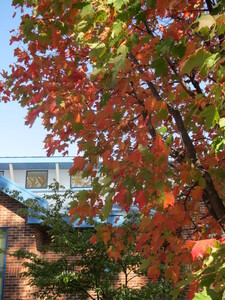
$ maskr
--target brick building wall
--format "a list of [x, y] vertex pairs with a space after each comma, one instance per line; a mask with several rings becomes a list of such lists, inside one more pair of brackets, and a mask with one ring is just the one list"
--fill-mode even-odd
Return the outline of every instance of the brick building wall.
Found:
[[22, 270], [22, 261], [18, 261], [16, 257], [9, 256], [9, 253], [17, 250], [21, 248], [25, 248], [36, 253], [38, 248], [37, 241], [38, 229], [33, 225], [28, 225], [25, 218], [20, 215], [18, 211], [25, 207], [20, 203], [1, 192], [0, 193], [0, 227], [4, 227], [8, 228], [7, 254], [6, 259], [6, 264], [4, 284], [4, 299], [32, 299], [31, 293], [33, 290], [28, 284], [26, 279], [19, 278], [19, 274]]
[[[20, 210], [24, 208], [23, 204], [11, 198], [2, 192], [0, 192], [0, 228], [8, 228], [7, 254], [6, 257], [6, 265], [4, 281], [4, 289], [3, 300], [32, 300], [37, 299], [31, 295], [35, 288], [29, 286], [28, 279], [19, 277], [19, 273], [23, 271], [22, 265], [23, 261], [19, 261], [16, 257], [11, 256], [8, 254], [20, 249], [25, 249], [37, 254], [53, 260], [59, 258], [55, 253], [47, 252], [49, 253], [41, 253], [41, 245], [48, 243], [50, 239], [47, 234], [40, 225], [27, 223], [27, 218], [22, 215]], [[129, 283], [128, 285], [136, 288], [141, 286], [149, 280], [146, 278], [134, 277]], [[121, 273], [119, 280], [120, 281], [114, 284], [118, 286], [119, 282], [124, 285], [124, 277]], [[79, 299], [79, 296], [77, 297], [66, 296], [59, 299]], [[130, 274], [132, 277], [134, 274]]]

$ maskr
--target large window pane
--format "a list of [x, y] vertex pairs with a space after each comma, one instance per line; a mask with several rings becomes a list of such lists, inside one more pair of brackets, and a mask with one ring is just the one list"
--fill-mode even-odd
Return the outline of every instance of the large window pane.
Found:
[[77, 187], [90, 187], [91, 185], [91, 178], [89, 177], [82, 178], [82, 172], [78, 172], [77, 174], [71, 176], [71, 186], [72, 188]]
[[47, 188], [47, 171], [27, 171], [26, 186], [28, 188]]
[[7, 255], [3, 252], [3, 254], [1, 251], [5, 251], [6, 249], [7, 231], [6, 229], [2, 229], [0, 228], [0, 259], [0, 297], [2, 300], [3, 285], [4, 276], [5, 266], [5, 255]]

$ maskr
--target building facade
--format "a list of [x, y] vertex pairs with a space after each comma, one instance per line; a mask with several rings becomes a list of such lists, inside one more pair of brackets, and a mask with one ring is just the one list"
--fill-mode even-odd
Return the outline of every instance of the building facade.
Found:
[[[25, 218], [20, 212], [25, 206], [23, 200], [34, 199], [43, 207], [48, 208], [49, 204], [42, 196], [52, 192], [47, 186], [55, 180], [65, 187], [60, 189], [61, 193], [70, 187], [76, 191], [83, 189], [90, 189], [90, 181], [82, 179], [82, 174], [78, 174], [73, 177], [69, 175], [68, 170], [72, 167], [73, 162], [71, 157], [54, 157], [50, 158], [40, 157], [23, 157], [17, 158], [13, 158], [0, 158], [0, 249], [5, 252], [0, 252], [0, 300], [23, 300], [34, 299], [32, 295], [34, 288], [29, 285], [28, 280], [20, 278], [19, 274], [23, 271], [22, 265], [23, 261], [19, 261], [14, 257], [9, 254], [20, 249], [26, 249], [39, 255], [43, 255], [51, 260], [53, 258], [51, 253], [42, 253], [41, 247], [47, 241], [49, 242], [47, 231], [43, 230], [39, 220], [30, 216]], [[119, 207], [115, 206], [112, 211], [106, 222], [112, 224], [117, 220], [117, 226], [123, 223], [123, 213]], [[80, 226], [78, 221], [73, 224], [75, 228], [90, 228], [90, 225], [83, 223]], [[136, 285], [143, 281], [141, 278], [139, 283], [135, 282]], [[69, 299], [80, 299], [70, 297]], [[62, 299], [68, 299], [66, 296]]]
[[14, 182], [22, 187], [27, 189], [38, 196], [42, 196], [45, 194], [50, 192], [48, 186], [56, 180], [58, 182], [66, 189], [71, 189], [78, 190], [87, 188], [90, 188], [90, 180], [82, 178], [82, 173], [71, 176], [69, 174], [69, 170], [73, 165], [73, 157], [0, 157], [0, 175], [2, 175], [13, 182]]

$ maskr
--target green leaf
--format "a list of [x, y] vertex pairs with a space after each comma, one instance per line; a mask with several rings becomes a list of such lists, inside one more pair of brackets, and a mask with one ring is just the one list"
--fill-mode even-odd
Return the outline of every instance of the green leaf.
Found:
[[73, 122], [72, 127], [75, 132], [75, 133], [79, 133], [83, 128], [83, 123], [80, 123], [76, 122], [78, 123], [74, 123]]
[[224, 16], [224, 13], [223, 15], [218, 17], [216, 20], [216, 32], [218, 36], [219, 36], [225, 33], [225, 24], [223, 20]]
[[91, 4], [89, 4], [85, 6], [82, 10], [80, 14], [82, 19], [88, 17], [89, 19], [92, 18], [93, 14], [94, 16], [94, 12], [93, 5]]
[[119, 55], [109, 60], [109, 64], [111, 63], [115, 64], [114, 65], [112, 69], [113, 76], [112, 77], [112, 83], [113, 85], [116, 84], [116, 77], [118, 73], [121, 69], [123, 72], [125, 68], [126, 58], [127, 49], [126, 45], [122, 45], [118, 48], [117, 52]]
[[101, 58], [104, 53], [105, 53], [106, 49], [106, 47], [104, 43], [90, 43], [89, 45], [92, 50], [91, 50], [89, 54], [90, 58], [92, 58], [97, 56], [97, 57]]
[[206, 107], [205, 107], [203, 111], [199, 114], [199, 117], [205, 117], [206, 119], [205, 123], [206, 127], [207, 131], [208, 130], [217, 123], [219, 122], [219, 118], [220, 118], [217, 108], [217, 107], [211, 105]]
[[99, 22], [104, 23], [107, 19], [107, 12], [105, 11], [98, 11], [95, 15], [95, 22], [97, 23]]
[[97, 69], [93, 71], [90, 73], [90, 76], [92, 81], [96, 80], [97, 77], [102, 73], [102, 69]]
[[203, 14], [205, 15], [201, 15], [201, 17], [196, 20], [193, 24], [198, 23], [198, 30], [200, 31], [202, 28], [207, 27], [209, 29], [213, 26], [214, 26], [216, 22], [214, 18], [211, 14]]
[[181, 58], [185, 55], [186, 49], [186, 43], [180, 43], [176, 45], [175, 45], [172, 50], [173, 56], [176, 58]]
[[81, 190], [83, 191], [79, 191], [77, 194], [77, 197], [79, 201], [80, 204], [83, 205], [85, 204], [88, 197], [88, 191], [86, 190]]
[[164, 126], [160, 127], [157, 131], [157, 133], [160, 133], [158, 134], [162, 133], [164, 136], [165, 132], [166, 134], [167, 128], [166, 126]]
[[23, 22], [21, 26], [22, 29], [25, 35], [28, 37], [30, 36], [31, 32], [34, 27], [34, 21], [32, 19], [28, 18], [23, 18], [23, 20], [22, 18]]
[[218, 53], [210, 55], [208, 58], [207, 57], [203, 64], [201, 68], [200, 69], [200, 73], [204, 76], [206, 76], [208, 74], [209, 70], [215, 66], [217, 62], [221, 57], [219, 53]]
[[170, 135], [166, 138], [165, 143], [165, 144], [168, 148], [173, 142], [173, 137], [174, 136]]
[[164, 56], [165, 56], [173, 49], [174, 45], [174, 41], [173, 39], [169, 37], [164, 40], [160, 41], [156, 44], [155, 49], [154, 49], [157, 54], [160, 55], [160, 54]]
[[77, 24], [76, 29], [76, 30], [80, 31], [84, 30], [88, 23], [86, 20], [83, 20]]
[[168, 66], [166, 60], [163, 58], [158, 58], [156, 59], [152, 62], [151, 67], [155, 69], [155, 75], [156, 77], [160, 77], [162, 75], [167, 75], [168, 71]]
[[108, 101], [110, 97], [110, 93], [108, 92], [107, 92], [102, 95], [102, 99], [100, 103], [100, 107], [106, 106], [105, 105]]
[[146, 0], [146, 3], [147, 7], [155, 8], [156, 4], [156, 0]]
[[212, 297], [208, 295], [207, 292], [206, 288], [204, 288], [204, 289], [201, 293], [195, 294], [195, 298], [194, 296], [193, 300], [213, 300], [215, 299], [211, 298]]
[[99, 182], [99, 177], [97, 177], [93, 179], [92, 183], [93, 191], [97, 192], [95, 193], [100, 193], [102, 188], [101, 184]]
[[122, 22], [115, 22], [112, 27], [112, 38], [114, 38], [118, 36], [119, 36], [119, 35], [122, 30], [124, 23]]
[[156, 116], [157, 114], [157, 117], [161, 120], [166, 120], [168, 117], [168, 110], [163, 108], [162, 108], [157, 112]]
[[222, 127], [220, 128], [225, 127], [225, 118], [224, 117], [219, 120], [219, 126]]
[[139, 40], [138, 39], [138, 34], [134, 33], [130, 35], [126, 43], [127, 48], [128, 46], [129, 51], [131, 51], [132, 47], [135, 45], [137, 45]]
[[110, 213], [112, 209], [113, 204], [112, 201], [113, 194], [112, 193], [108, 195], [105, 200], [105, 205], [102, 207], [101, 212], [104, 218], [104, 220], [108, 218], [110, 215]]
[[123, 115], [121, 112], [115, 112], [112, 117], [114, 117], [112, 118], [116, 121], [114, 122], [119, 122]]
[[192, 55], [187, 59], [181, 68], [181, 72], [183, 73], [187, 73], [189, 75], [194, 68], [198, 66], [200, 70], [202, 66], [203, 66], [205, 62], [211, 55], [209, 52], [204, 50], [205, 49], [200, 48]]
[[129, 0], [113, 0], [112, 2], [114, 5], [116, 9], [116, 11], [120, 11], [125, 4], [129, 2]]

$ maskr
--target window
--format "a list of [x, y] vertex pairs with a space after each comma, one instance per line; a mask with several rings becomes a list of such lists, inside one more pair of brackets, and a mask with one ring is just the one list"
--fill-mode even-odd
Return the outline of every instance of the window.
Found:
[[[0, 296], [2, 300], [3, 300], [3, 294], [4, 278], [6, 262], [6, 255], [5, 253], [7, 245], [7, 229], [0, 228], [0, 262]], [[2, 254], [1, 251], [4, 251]]]
[[0, 175], [4, 175], [4, 171], [0, 171]]
[[26, 180], [26, 188], [34, 189], [37, 188], [47, 188], [47, 179], [48, 171], [27, 171]]
[[82, 172], [78, 172], [77, 174], [71, 176], [71, 188], [80, 187], [90, 187], [91, 185], [91, 178], [89, 177], [82, 178]]

